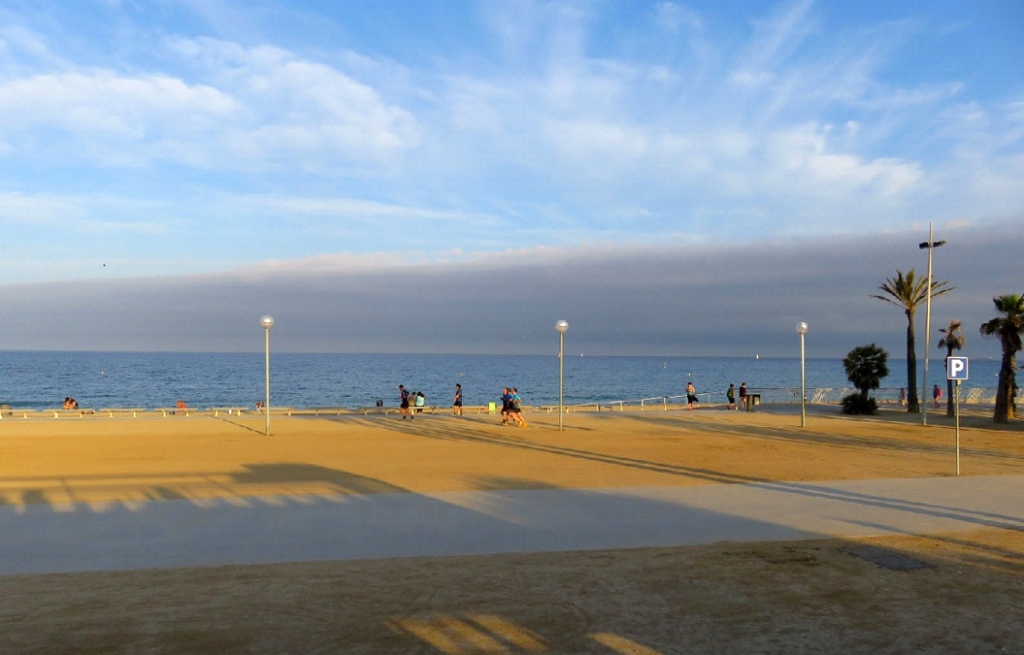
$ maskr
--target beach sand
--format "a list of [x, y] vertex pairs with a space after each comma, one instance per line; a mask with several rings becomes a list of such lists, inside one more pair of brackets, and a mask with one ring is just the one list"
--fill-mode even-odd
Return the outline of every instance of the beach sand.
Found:
[[[105, 653], [567, 653], [1020, 652], [1024, 637], [1024, 536], [1019, 531], [988, 529], [951, 535], [766, 543], [725, 543], [696, 547], [289, 564], [0, 577], [0, 653]], [[703, 408], [697, 411], [572, 413], [559, 433], [556, 414], [530, 415], [531, 428], [500, 427], [492, 415], [423, 415], [410, 422], [392, 416], [274, 417], [268, 437], [261, 416], [219, 417], [4, 419], [0, 425], [0, 503], [11, 506], [46, 504], [59, 511], [186, 499], [475, 490], [709, 485], [766, 480], [798, 481], [947, 476], [955, 472], [953, 428], [944, 416], [931, 414], [927, 428], [903, 412], [853, 419], [816, 407], [802, 429], [792, 408], [750, 413]], [[1024, 421], [994, 427], [984, 412], [965, 415], [961, 438], [963, 475], [1024, 474]], [[863, 542], [918, 556], [931, 567], [912, 571], [890, 571], [845, 552]]]

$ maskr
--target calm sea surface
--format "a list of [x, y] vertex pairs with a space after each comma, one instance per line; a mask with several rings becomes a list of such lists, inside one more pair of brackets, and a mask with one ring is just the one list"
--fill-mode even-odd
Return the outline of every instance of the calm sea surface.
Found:
[[[208, 353], [0, 352], [0, 403], [16, 408], [34, 409], [59, 407], [66, 395], [77, 399], [81, 407], [166, 407], [181, 399], [195, 407], [252, 406], [264, 393], [264, 355], [260, 353], [212, 354]], [[466, 404], [479, 405], [495, 400], [503, 386], [517, 386], [527, 405], [541, 405], [558, 403], [558, 357], [554, 356], [271, 354], [271, 404], [299, 408], [372, 406], [379, 398], [389, 406], [397, 406], [397, 384], [425, 392], [427, 404], [450, 405], [455, 383], [462, 383]], [[627, 357], [565, 356], [565, 403], [569, 405], [596, 402], [630, 401], [682, 394], [688, 381], [693, 381], [703, 401], [723, 402], [727, 385], [746, 382], [751, 389], [794, 388], [800, 385], [799, 358]], [[808, 387], [849, 387], [840, 359], [809, 359], [806, 363]], [[968, 387], [996, 387], [997, 361], [972, 359]], [[905, 361], [890, 361], [890, 374], [882, 386], [896, 388], [907, 385]], [[928, 381], [946, 386], [943, 360], [931, 360]]]

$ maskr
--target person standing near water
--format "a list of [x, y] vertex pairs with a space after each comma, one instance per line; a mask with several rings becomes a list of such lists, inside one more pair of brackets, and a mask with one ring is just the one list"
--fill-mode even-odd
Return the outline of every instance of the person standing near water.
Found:
[[694, 404], [699, 402], [697, 397], [695, 388], [692, 381], [687, 383], [686, 392], [687, 399], [688, 405], [688, 409], [692, 411], [694, 408]]
[[739, 388], [739, 394], [740, 404], [749, 410], [749, 407], [747, 407], [747, 395], [748, 397], [747, 387], [744, 381]]
[[730, 383], [729, 387], [726, 393], [728, 404], [727, 409], [731, 410], [736, 409], [735, 400], [735, 388], [734, 384]]
[[452, 407], [453, 411], [453, 415], [457, 415], [461, 416], [463, 413], [463, 394], [461, 384], [457, 383]]

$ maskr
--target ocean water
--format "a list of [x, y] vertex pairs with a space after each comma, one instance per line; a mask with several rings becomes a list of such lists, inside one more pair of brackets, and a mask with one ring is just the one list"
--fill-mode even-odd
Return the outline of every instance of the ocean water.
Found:
[[[264, 353], [153, 353], [0, 351], [0, 403], [16, 408], [37, 409], [59, 407], [66, 395], [77, 399], [81, 407], [167, 407], [182, 399], [192, 407], [252, 406], [264, 393]], [[397, 384], [423, 391], [429, 405], [450, 406], [455, 384], [462, 383], [466, 405], [480, 405], [497, 399], [503, 386], [517, 386], [527, 405], [549, 405], [558, 403], [558, 356], [307, 354], [271, 354], [271, 404], [276, 407], [372, 407], [379, 398], [389, 406], [397, 406]], [[693, 381], [702, 401], [722, 402], [728, 385], [746, 382], [752, 391], [764, 390], [768, 397], [783, 398], [787, 395], [769, 391], [800, 388], [800, 358], [633, 357], [565, 356], [564, 389], [566, 405], [631, 401], [683, 395], [687, 381]], [[807, 359], [807, 388], [849, 388], [840, 359]], [[971, 378], [964, 387], [996, 387], [997, 361], [971, 359]], [[890, 375], [882, 382], [892, 395], [907, 382], [905, 361], [890, 361]], [[928, 380], [946, 388], [943, 360], [931, 360]]]

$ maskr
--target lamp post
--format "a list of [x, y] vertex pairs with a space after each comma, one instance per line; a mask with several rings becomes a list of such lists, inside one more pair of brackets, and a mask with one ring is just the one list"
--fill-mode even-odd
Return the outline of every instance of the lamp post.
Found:
[[559, 431], [563, 430], [563, 410], [564, 368], [564, 335], [570, 326], [566, 320], [558, 320], [555, 325], [555, 329], [559, 334]]
[[805, 335], [808, 330], [808, 324], [805, 322], [801, 322], [796, 325], [796, 330], [800, 336], [801, 354], [801, 427], [806, 427], [806, 401], [805, 368]]
[[922, 405], [922, 426], [927, 425], [928, 391], [928, 374], [930, 338], [931, 301], [932, 293], [932, 269], [933, 250], [945, 244], [945, 240], [936, 242], [933, 239], [933, 224], [929, 222], [929, 240], [919, 244], [919, 249], [928, 249], [928, 267], [926, 309], [926, 332], [924, 342], [924, 359], [921, 401]]
[[269, 436], [270, 424], [270, 359], [269, 336], [270, 329], [274, 324], [274, 318], [268, 315], [266, 315], [260, 318], [260, 325], [265, 329], [265, 395], [264, 402], [265, 424], [265, 434]]

